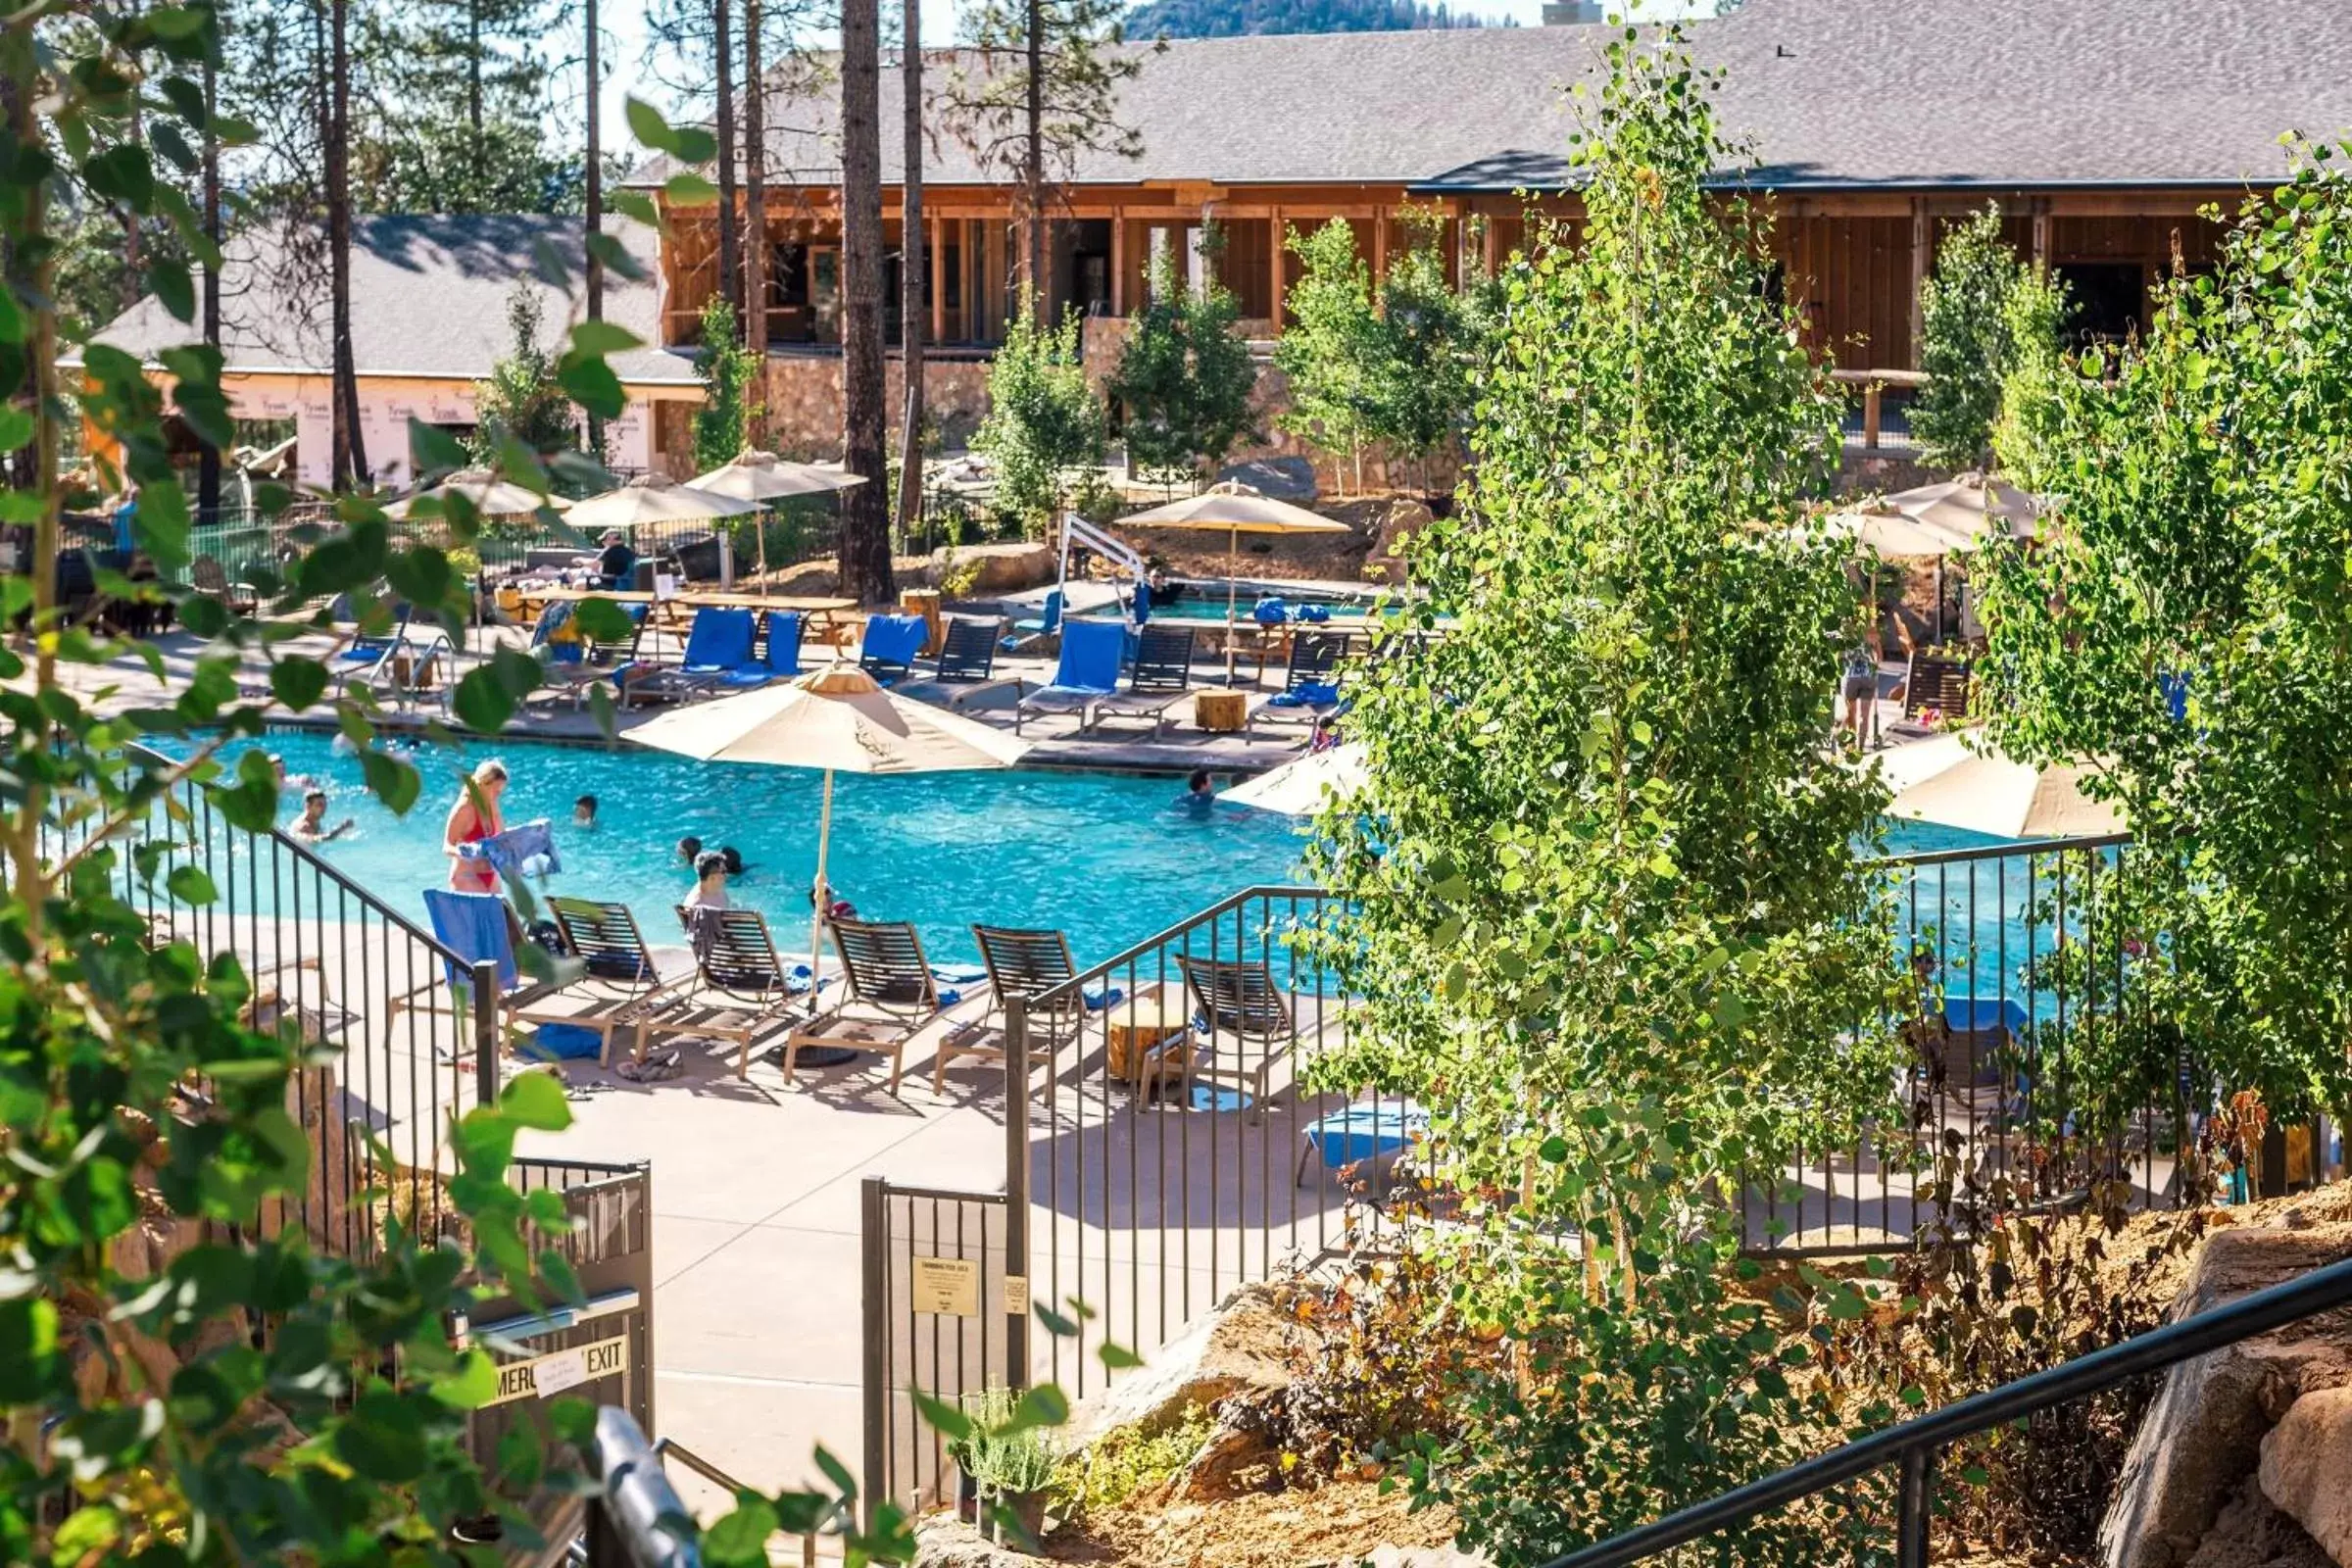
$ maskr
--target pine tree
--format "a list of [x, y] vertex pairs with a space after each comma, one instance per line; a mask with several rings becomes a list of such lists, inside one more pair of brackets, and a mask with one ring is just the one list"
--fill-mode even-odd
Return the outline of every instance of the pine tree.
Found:
[[885, 604], [895, 599], [886, 483], [887, 419], [883, 343], [883, 263], [880, 162], [878, 0], [845, 0], [842, 21], [842, 122], [844, 462], [848, 469], [868, 481], [845, 493], [838, 555], [841, 592], [867, 604]]

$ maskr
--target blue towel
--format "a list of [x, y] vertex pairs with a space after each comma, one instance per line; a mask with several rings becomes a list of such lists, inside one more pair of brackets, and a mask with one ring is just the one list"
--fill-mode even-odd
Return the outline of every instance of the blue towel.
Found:
[[693, 622], [681, 662], [684, 671], [699, 674], [732, 671], [751, 662], [756, 631], [755, 615], [751, 610], [711, 608], [699, 611]]
[[588, 1059], [600, 1056], [604, 1040], [598, 1031], [577, 1025], [557, 1022], [542, 1024], [536, 1030], [532, 1039], [518, 1046], [517, 1054], [543, 1060]]
[[1064, 623], [1059, 657], [1052, 689], [1103, 694], [1115, 693], [1129, 636], [1126, 626], [1118, 620], [1078, 620]]
[[767, 654], [766, 668], [773, 675], [788, 676], [800, 674], [799, 657], [804, 637], [804, 621], [800, 612], [770, 612], [767, 618]]
[[2159, 684], [2169, 715], [2175, 723], [2184, 721], [2189, 688], [2188, 674], [2174, 672], [2160, 672]]
[[1061, 626], [1063, 617], [1063, 592], [1058, 588], [1048, 592], [1040, 616], [1034, 619], [1017, 620], [1014, 629], [1018, 632], [1040, 634], [1052, 633]]
[[2004, 998], [1979, 998], [1964, 995], [1946, 997], [1944, 1010], [1948, 1026], [1956, 1030], [1971, 1031], [2004, 1028], [2014, 1036], [2025, 1030], [2028, 1018], [2024, 1004], [2016, 1000]]
[[1332, 618], [1330, 606], [1308, 602], [1296, 608], [1295, 619], [1303, 623], [1318, 624], [1327, 623]]
[[1132, 618], [1136, 624], [1141, 625], [1149, 621], [1152, 606], [1152, 592], [1148, 582], [1139, 581], [1134, 588], [1132, 607]]
[[929, 624], [922, 615], [872, 615], [865, 623], [859, 656], [859, 661], [898, 669], [910, 668], [929, 637]]
[[1324, 1168], [1335, 1169], [1403, 1149], [1415, 1135], [1427, 1132], [1428, 1112], [1407, 1102], [1391, 1102], [1349, 1104], [1315, 1120], [1302, 1131]]
[[1329, 706], [1339, 700], [1339, 691], [1336, 683], [1300, 682], [1291, 688], [1268, 699], [1268, 706], [1285, 708]]
[[[465, 893], [444, 889], [426, 889], [422, 896], [436, 939], [467, 964], [484, 961], [496, 962], [501, 993], [514, 985], [518, 973], [512, 944], [508, 912], [503, 901], [495, 895]], [[462, 989], [469, 983], [470, 975], [453, 964], [447, 966], [449, 983]]]
[[1281, 624], [1290, 618], [1290, 607], [1284, 599], [1277, 597], [1269, 597], [1258, 600], [1252, 610], [1253, 618], [1259, 623], [1266, 625]]
[[575, 616], [575, 606], [569, 601], [557, 600], [549, 603], [542, 610], [533, 626], [529, 646], [534, 649], [548, 645], [557, 633], [571, 623]]
[[1125, 994], [1121, 988], [1113, 986], [1082, 992], [1082, 1003], [1089, 1011], [1100, 1011], [1114, 1005], [1124, 1000]]
[[487, 860], [502, 876], [519, 875], [528, 863], [543, 858], [546, 864], [538, 869], [550, 874], [562, 870], [548, 819], [542, 818], [508, 829], [504, 832], [474, 843], [458, 846], [461, 858]]

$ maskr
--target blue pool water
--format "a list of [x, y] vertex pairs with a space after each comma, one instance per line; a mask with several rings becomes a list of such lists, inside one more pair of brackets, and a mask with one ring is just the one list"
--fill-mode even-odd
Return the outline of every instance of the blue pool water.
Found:
[[[1062, 928], [1082, 965], [1101, 961], [1249, 885], [1296, 880], [1302, 843], [1298, 821], [1223, 805], [1199, 815], [1179, 806], [1180, 777], [1014, 768], [1004, 771], [837, 779], [829, 880], [864, 916], [912, 920], [933, 958], [963, 963], [976, 958], [971, 923]], [[821, 792], [820, 775], [796, 769], [703, 763], [647, 750], [565, 747], [520, 742], [467, 749], [423, 747], [413, 755], [424, 778], [422, 798], [405, 818], [395, 816], [366, 789], [357, 760], [336, 756], [327, 736], [288, 731], [269, 740], [293, 775], [317, 779], [329, 791], [329, 821], [356, 818], [357, 830], [318, 852], [357, 883], [422, 922], [421, 890], [445, 883], [440, 832], [464, 771], [490, 755], [504, 758], [513, 777], [504, 808], [510, 824], [548, 817], [564, 866], [541, 891], [630, 903], [657, 942], [670, 939], [668, 911], [692, 883], [674, 849], [683, 835], [736, 848], [750, 867], [733, 896], [770, 918], [780, 944], [804, 944]], [[1906, 822], [1889, 831], [1889, 852], [1976, 848], [2000, 841]], [[2001, 891], [1985, 881], [1975, 916], [1983, 943], [2005, 915], [2014, 923], [2024, 885], [2014, 869]], [[571, 826], [572, 802], [583, 793], [600, 797], [595, 829]], [[1941, 892], [1958, 926], [1964, 874]], [[299, 788], [288, 792], [285, 821], [299, 814]], [[2010, 952], [2027, 951], [2019, 932]]]
[[[837, 779], [828, 879], [865, 917], [911, 919], [935, 960], [975, 960], [970, 923], [1062, 928], [1081, 964], [1100, 961], [1248, 885], [1292, 880], [1302, 844], [1294, 821], [1230, 806], [1198, 815], [1178, 806], [1183, 779], [1034, 768], [988, 772]], [[357, 818], [356, 833], [320, 847], [322, 857], [386, 902], [421, 917], [421, 890], [446, 881], [440, 834], [463, 771], [489, 755], [503, 758], [513, 777], [503, 808], [509, 824], [550, 818], [564, 866], [544, 891], [630, 903], [653, 941], [669, 941], [676, 925], [667, 912], [693, 882], [674, 850], [683, 835], [737, 848], [750, 868], [733, 897], [768, 916], [780, 946], [805, 947], [821, 798], [820, 775], [800, 769], [705, 763], [635, 748], [615, 751], [520, 743], [469, 748], [419, 748], [424, 794], [406, 818], [396, 817], [367, 791], [356, 760], [334, 756], [327, 736], [289, 732], [270, 739], [292, 774], [318, 777], [330, 794], [329, 821]], [[586, 792], [601, 800], [595, 830], [571, 827], [572, 802]], [[298, 815], [298, 791], [289, 791], [285, 821]]]
[[[1152, 618], [1225, 623], [1229, 605], [1224, 583], [1188, 583], [1184, 594], [1171, 601], [1153, 603]], [[1244, 582], [1235, 601], [1236, 613], [1247, 620], [1258, 599], [1277, 594], [1292, 605], [1314, 604], [1329, 606], [1335, 613], [1359, 614], [1368, 611], [1374, 601], [1369, 597], [1354, 597]], [[1122, 604], [1110, 603], [1077, 614], [1094, 618], [1113, 617], [1125, 612]]]

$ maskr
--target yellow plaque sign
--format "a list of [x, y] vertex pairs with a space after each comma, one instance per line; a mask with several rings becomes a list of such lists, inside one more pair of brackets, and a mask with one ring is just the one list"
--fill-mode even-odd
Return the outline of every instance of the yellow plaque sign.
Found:
[[624, 1336], [578, 1346], [527, 1360], [507, 1363], [498, 1367], [498, 1392], [488, 1404], [498, 1405], [528, 1397], [546, 1397], [588, 1382], [628, 1371], [628, 1341]]
[[979, 1313], [979, 1269], [976, 1260], [936, 1257], [916, 1257], [911, 1260], [909, 1298], [914, 1312], [974, 1318]]

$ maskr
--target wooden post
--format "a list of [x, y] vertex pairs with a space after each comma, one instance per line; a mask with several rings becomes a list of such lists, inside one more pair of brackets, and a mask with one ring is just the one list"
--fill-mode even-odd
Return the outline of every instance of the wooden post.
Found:
[[1370, 260], [1372, 280], [1376, 288], [1385, 280], [1387, 263], [1388, 214], [1386, 207], [1376, 207], [1374, 211], [1372, 252]]
[[1497, 275], [1499, 270], [1499, 241], [1498, 224], [1490, 214], [1485, 220], [1483, 235], [1483, 259], [1485, 274], [1490, 280]]
[[1123, 208], [1114, 208], [1111, 222], [1110, 280], [1110, 314], [1115, 318], [1124, 318], [1127, 312], [1127, 223]]
[[943, 343], [947, 340], [946, 312], [946, 267], [947, 263], [946, 220], [934, 214], [929, 220], [930, 249], [929, 265], [925, 272], [929, 293], [932, 327], [931, 338], [934, 343]]
[[1908, 320], [1909, 345], [1908, 366], [1913, 368], [1920, 368], [1924, 331], [1924, 311], [1921, 291], [1932, 272], [1934, 250], [1934, 220], [1929, 212], [1925, 198], [1915, 196], [1912, 201], [1910, 290]]
[[1863, 396], [1863, 428], [1865, 450], [1877, 450], [1881, 444], [1883, 384], [1873, 379], [1865, 385]]
[[2052, 237], [2052, 221], [2046, 197], [2034, 200], [2031, 227], [2032, 260], [2036, 270], [2046, 271], [2050, 260]]
[[1001, 220], [983, 220], [985, 253], [983, 294], [986, 304], [985, 319], [989, 323], [983, 341], [1001, 342], [1006, 288], [1006, 227]]
[[1269, 267], [1269, 312], [1272, 335], [1279, 336], [1283, 328], [1285, 289], [1284, 222], [1281, 208], [1277, 205], [1271, 211], [1268, 220], [1271, 239]]

